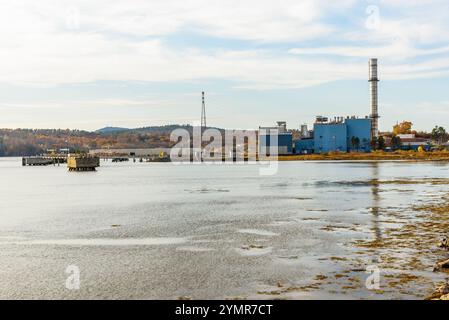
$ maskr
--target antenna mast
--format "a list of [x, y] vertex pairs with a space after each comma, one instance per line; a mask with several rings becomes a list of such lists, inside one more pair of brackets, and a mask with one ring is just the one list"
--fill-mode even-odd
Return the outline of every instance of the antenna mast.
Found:
[[207, 125], [206, 122], [206, 117], [205, 100], [205, 94], [203, 90], [202, 95], [202, 102], [201, 119], [201, 131], [202, 133], [204, 128], [205, 129]]
[[203, 162], [203, 144], [202, 139], [204, 131], [205, 130], [207, 125], [206, 122], [206, 117], [205, 98], [205, 93], [206, 92], [202, 91], [202, 100], [201, 119], [201, 141], [201, 162]]

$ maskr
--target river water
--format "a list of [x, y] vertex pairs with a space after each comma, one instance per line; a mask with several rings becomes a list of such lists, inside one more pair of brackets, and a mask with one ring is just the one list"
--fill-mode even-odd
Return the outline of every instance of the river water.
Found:
[[[403, 247], [400, 251], [359, 248], [357, 241], [382, 241], [388, 230], [414, 221], [416, 212], [411, 209], [413, 205], [437, 200], [449, 191], [448, 185], [443, 183], [400, 184], [394, 181], [449, 178], [449, 163], [363, 162], [280, 162], [277, 174], [269, 176], [260, 175], [259, 165], [176, 165], [169, 163], [112, 163], [103, 161], [96, 172], [68, 172], [66, 166], [22, 167], [19, 158], [0, 158], [0, 298], [174, 299], [182, 298], [203, 299], [230, 298], [269, 299], [275, 298], [298, 299], [419, 299], [444, 277], [431, 271], [432, 251], [421, 257], [420, 267], [409, 267], [407, 259], [385, 266], [385, 254], [412, 256], [414, 248]], [[379, 270], [379, 287], [366, 286], [366, 280], [377, 266]], [[405, 275], [409, 278], [398, 285], [391, 285], [390, 280]], [[79, 289], [66, 279], [77, 279], [79, 269]], [[393, 181], [387, 184], [378, 184], [371, 181]]]

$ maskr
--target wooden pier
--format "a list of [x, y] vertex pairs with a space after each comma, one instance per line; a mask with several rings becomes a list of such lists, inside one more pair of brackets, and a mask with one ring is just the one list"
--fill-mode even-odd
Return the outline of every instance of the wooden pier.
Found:
[[98, 166], [99, 168], [100, 164], [100, 158], [95, 156], [83, 155], [76, 155], [74, 156], [69, 156], [67, 160], [67, 165], [69, 169], [69, 171], [95, 171]]
[[22, 166], [41, 166], [54, 165], [64, 163], [68, 162], [67, 161], [67, 157], [65, 156], [47, 156], [43, 155], [45, 156], [24, 157], [22, 159]]

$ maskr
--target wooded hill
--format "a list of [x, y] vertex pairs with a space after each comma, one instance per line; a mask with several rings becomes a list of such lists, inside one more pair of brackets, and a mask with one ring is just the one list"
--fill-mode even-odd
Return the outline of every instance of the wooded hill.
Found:
[[192, 132], [192, 127], [188, 125], [169, 125], [165, 126], [158, 126], [133, 129], [119, 128], [105, 128], [92, 132], [80, 130], [58, 129], [0, 129], [0, 156], [30, 156], [44, 153], [50, 149], [58, 150], [64, 148], [70, 148], [71, 152], [100, 148], [145, 148], [170, 147], [175, 143], [170, 141], [170, 134], [174, 129], [182, 128]]

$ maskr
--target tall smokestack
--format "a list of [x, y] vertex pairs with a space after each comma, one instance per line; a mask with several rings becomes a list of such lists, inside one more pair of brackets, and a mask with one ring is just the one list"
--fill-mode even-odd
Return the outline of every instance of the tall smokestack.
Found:
[[377, 58], [371, 58], [369, 61], [369, 71], [370, 93], [371, 114], [370, 116], [372, 120], [371, 129], [371, 138], [378, 138], [378, 121], [379, 117], [378, 112], [378, 81], [379, 83], [378, 75], [377, 62]]

